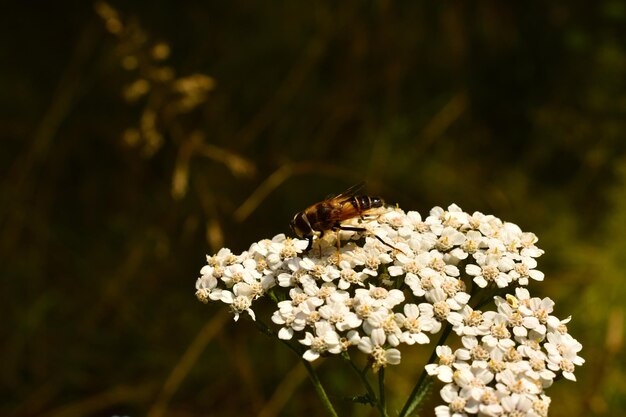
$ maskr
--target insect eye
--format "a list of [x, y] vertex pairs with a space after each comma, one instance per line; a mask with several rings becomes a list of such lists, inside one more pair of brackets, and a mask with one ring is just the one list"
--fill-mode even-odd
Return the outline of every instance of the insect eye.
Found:
[[300, 213], [295, 216], [290, 223], [290, 226], [292, 230], [297, 236], [301, 238], [309, 234], [310, 226], [304, 215]]

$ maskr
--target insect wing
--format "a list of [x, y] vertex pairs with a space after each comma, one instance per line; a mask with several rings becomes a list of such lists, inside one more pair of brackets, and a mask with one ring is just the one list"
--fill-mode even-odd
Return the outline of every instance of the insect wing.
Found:
[[365, 185], [365, 182], [362, 182], [355, 184], [334, 198], [344, 201], [354, 196], [361, 191], [362, 191]]

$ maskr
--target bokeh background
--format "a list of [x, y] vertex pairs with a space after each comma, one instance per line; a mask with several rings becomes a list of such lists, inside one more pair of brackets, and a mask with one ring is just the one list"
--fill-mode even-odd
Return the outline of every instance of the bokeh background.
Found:
[[[203, 305], [194, 298], [194, 283], [206, 256], [225, 246], [238, 253], [257, 240], [284, 232], [295, 211], [364, 180], [368, 193], [420, 212], [455, 203], [470, 212], [480, 209], [538, 234], [546, 282], [531, 286], [534, 295], [554, 298], [558, 317], [573, 316], [569, 331], [583, 343], [586, 365], [577, 371], [578, 383], [562, 381], [549, 390], [552, 416], [613, 416], [626, 414], [626, 377], [623, 352], [626, 240], [626, 6], [621, 0], [530, 2], [374, 1], [259, 2], [244, 0], [224, 2], [158, 0], [151, 2], [15, 2], [3, 12], [0, 93], [0, 248], [2, 316], [0, 414], [4, 416], [129, 416], [324, 415], [298, 358], [244, 321], [234, 325], [221, 306]], [[352, 404], [344, 398], [360, 394], [332, 361], [320, 361], [318, 369], [342, 415], [374, 416], [366, 406]], [[428, 352], [404, 350], [404, 365], [388, 371], [390, 396], [401, 400], [409, 392]], [[431, 415], [437, 392], [421, 415]]]

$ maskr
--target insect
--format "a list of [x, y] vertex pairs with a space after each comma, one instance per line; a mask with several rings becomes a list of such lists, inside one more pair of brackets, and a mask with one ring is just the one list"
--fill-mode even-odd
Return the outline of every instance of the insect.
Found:
[[[360, 232], [366, 232], [366, 228], [341, 225], [343, 221], [359, 217], [363, 219], [368, 215], [372, 214], [375, 209], [385, 206], [383, 198], [356, 194], [364, 184], [358, 184], [351, 187], [342, 193], [336, 196], [311, 205], [303, 211], [296, 214], [290, 224], [292, 231], [300, 238], [305, 238], [309, 240], [306, 250], [312, 249], [313, 239], [316, 235], [320, 238], [329, 230], [335, 231], [342, 230]], [[385, 245], [394, 247], [383, 241], [379, 236], [373, 235]]]

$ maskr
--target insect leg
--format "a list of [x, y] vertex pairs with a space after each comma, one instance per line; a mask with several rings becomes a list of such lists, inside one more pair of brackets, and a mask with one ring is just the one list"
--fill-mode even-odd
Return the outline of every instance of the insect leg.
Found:
[[364, 232], [368, 231], [368, 229], [360, 227], [346, 226], [341, 225], [337, 225], [333, 228], [336, 229], [347, 231]]
[[363, 232], [368, 232], [372, 234], [375, 238], [385, 245], [389, 247], [402, 253], [404, 253], [403, 251], [390, 244], [386, 242], [380, 237], [374, 233], [371, 233], [368, 229], [360, 227], [345, 226], [341, 225], [336, 225], [336, 229], [348, 231]]
[[324, 234], [324, 231], [321, 231], [319, 235], [317, 241], [318, 239], [319, 255], [320, 260], [322, 257], [322, 242], [321, 240]]

